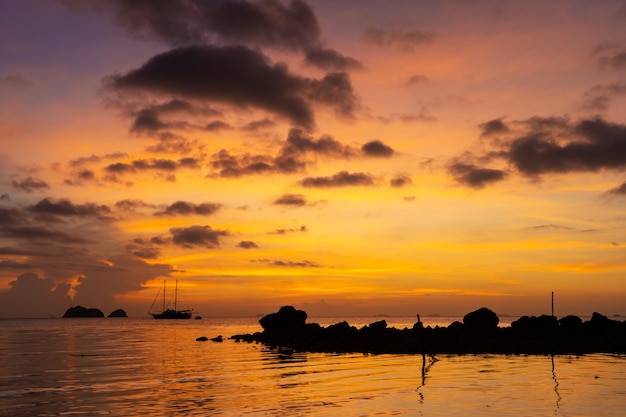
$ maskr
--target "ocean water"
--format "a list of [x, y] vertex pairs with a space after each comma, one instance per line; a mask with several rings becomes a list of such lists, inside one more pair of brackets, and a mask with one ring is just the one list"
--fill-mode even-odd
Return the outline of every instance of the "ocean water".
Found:
[[[342, 416], [626, 416], [626, 355], [550, 356], [486, 355], [440, 355], [434, 356], [297, 353], [286, 355], [271, 351], [258, 344], [239, 343], [225, 339], [223, 343], [195, 341], [200, 336], [214, 337], [261, 330], [256, 319], [206, 319], [201, 320], [163, 321], [148, 319], [82, 319], [0, 320], [0, 416]], [[391, 327], [411, 327], [413, 318], [385, 318]], [[425, 324], [448, 325], [452, 318], [423, 318]], [[345, 319], [358, 327], [382, 318]], [[344, 319], [308, 319], [326, 326]]]

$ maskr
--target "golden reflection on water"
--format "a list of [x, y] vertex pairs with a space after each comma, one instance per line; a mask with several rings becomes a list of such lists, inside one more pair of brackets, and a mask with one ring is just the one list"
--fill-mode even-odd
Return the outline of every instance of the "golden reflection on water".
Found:
[[181, 323], [161, 323], [147, 320], [111, 321], [50, 320], [15, 323], [0, 322], [0, 416], [24, 416], [97, 415], [120, 416], [138, 415], [157, 416], [376, 416], [395, 415], [418, 416], [543, 416], [622, 416], [626, 405], [626, 358], [618, 355], [556, 356], [473, 355], [386, 355], [295, 353], [275, 352], [256, 344], [239, 343], [226, 339], [221, 343], [194, 341], [199, 336], [233, 335], [242, 331], [240, 324], [206, 320]]

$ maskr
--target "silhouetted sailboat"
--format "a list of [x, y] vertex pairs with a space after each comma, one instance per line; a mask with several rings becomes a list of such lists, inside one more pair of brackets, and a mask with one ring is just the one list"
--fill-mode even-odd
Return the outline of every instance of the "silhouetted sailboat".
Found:
[[[192, 315], [192, 310], [177, 310], [177, 294], [178, 280], [176, 280], [175, 292], [174, 297], [174, 309], [166, 308], [166, 300], [165, 296], [166, 288], [166, 282], [164, 279], [163, 292], [163, 304], [161, 312], [153, 313], [148, 313], [156, 319], [190, 319]], [[153, 303], [153, 307], [156, 301], [156, 297]]]

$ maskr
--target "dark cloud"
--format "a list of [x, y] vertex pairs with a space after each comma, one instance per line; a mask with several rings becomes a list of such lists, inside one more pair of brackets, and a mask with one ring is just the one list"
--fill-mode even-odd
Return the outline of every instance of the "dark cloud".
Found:
[[479, 126], [481, 129], [481, 136], [486, 137], [507, 133], [511, 130], [509, 128], [503, 121], [503, 117], [498, 119], [494, 119], [481, 124]]
[[392, 178], [390, 183], [392, 187], [400, 188], [406, 186], [413, 184], [411, 177], [407, 175], [403, 174], [399, 174]]
[[21, 223], [25, 220], [25, 216], [21, 211], [14, 207], [0, 206], [0, 225], [15, 225]]
[[281, 205], [301, 207], [306, 205], [307, 203], [305, 196], [298, 194], [285, 194], [274, 201], [273, 204], [277, 205]]
[[155, 215], [160, 216], [166, 215], [170, 216], [181, 215], [212, 215], [222, 208], [221, 204], [209, 203], [204, 203], [198, 204], [182, 201], [178, 201], [166, 207], [161, 211], [156, 212]]
[[99, 156], [92, 154], [91, 156], [78, 158], [70, 161], [69, 165], [72, 167], [79, 167], [83, 165], [93, 163], [97, 163], [103, 160], [108, 159], [118, 159], [123, 158], [129, 155], [125, 153], [120, 152], [116, 153], [107, 154], [103, 156]]
[[288, 233], [301, 232], [307, 232], [308, 230], [306, 226], [307, 225], [303, 225], [299, 228], [279, 229], [277, 229], [273, 232], [269, 233], [272, 234], [284, 235]]
[[215, 40], [274, 47], [292, 50], [299, 50], [319, 43], [320, 28], [313, 11], [304, 1], [293, 0], [287, 4], [273, 0], [250, 1], [246, 0], [233, 1], [223, 0], [204, 1], [200, 0], [176, 1], [147, 1], [116, 0], [102, 2], [100, 7], [106, 7], [114, 13], [116, 22], [131, 32], [150, 36], [174, 45], [193, 44]]
[[356, 98], [346, 73], [330, 73], [321, 80], [308, 79], [291, 74], [285, 65], [270, 63], [269, 59], [259, 52], [243, 46], [223, 46], [195, 45], [176, 49], [154, 56], [139, 68], [122, 75], [113, 75], [107, 79], [108, 88], [115, 91], [133, 93], [141, 91], [157, 94], [164, 94], [180, 98], [224, 103], [237, 107], [252, 107], [265, 110], [285, 118], [297, 125], [311, 129], [315, 123], [312, 106], [314, 102], [329, 106], [343, 115], [350, 116], [356, 105]]
[[247, 241], [243, 240], [245, 241], [241, 241], [235, 246], [244, 249], [254, 249], [260, 247], [255, 242], [251, 241]]
[[111, 213], [112, 213], [109, 207], [105, 205], [97, 205], [92, 203], [80, 204], [75, 204], [66, 199], [61, 199], [55, 202], [46, 197], [34, 205], [28, 207], [29, 211], [38, 215], [44, 215], [70, 217], [96, 217], [102, 219], [110, 219]]
[[474, 165], [457, 161], [458, 162], [451, 163], [448, 167], [450, 174], [454, 177], [457, 182], [471, 187], [477, 189], [483, 188], [485, 185], [503, 180], [506, 176], [505, 172], [497, 169], [481, 168]]
[[81, 244], [90, 243], [90, 241], [81, 237], [71, 235], [62, 231], [49, 229], [43, 226], [6, 226], [0, 230], [0, 234], [6, 237], [18, 239], [44, 241], [48, 243], [56, 243]]
[[146, 148], [146, 151], [154, 153], [164, 153], [171, 154], [175, 153], [184, 154], [188, 154], [194, 151], [198, 146], [197, 141], [193, 141], [179, 135], [174, 134], [170, 132], [163, 132], [158, 135], [159, 143], [150, 146]]
[[544, 224], [540, 225], [528, 227], [524, 230], [538, 231], [549, 230], [569, 230], [573, 229], [571, 227], [563, 226], [555, 224]]
[[127, 211], [133, 211], [137, 209], [144, 208], [154, 208], [154, 205], [149, 204], [144, 202], [140, 200], [124, 199], [126, 200], [122, 200], [115, 202], [115, 208]]
[[232, 155], [226, 150], [222, 150], [212, 156], [211, 166], [216, 172], [216, 176], [233, 178], [248, 175], [272, 173], [279, 173], [288, 174], [303, 171], [310, 162], [306, 155], [342, 158], [346, 158], [356, 154], [356, 150], [342, 144], [330, 136], [324, 135], [317, 139], [306, 134], [300, 129], [291, 129], [286, 140], [282, 145], [277, 155], [252, 155], [248, 154], [238, 155]]
[[363, 36], [363, 40], [368, 43], [382, 47], [386, 47], [391, 46], [398, 47], [404, 50], [412, 50], [418, 45], [431, 42], [435, 39], [435, 34], [418, 30], [412, 31], [390, 30], [372, 27], [369, 27]]
[[375, 184], [374, 180], [371, 175], [363, 173], [350, 173], [347, 171], [342, 171], [332, 176], [320, 177], [307, 177], [300, 181], [300, 184], [304, 187], [325, 188], [351, 186], [370, 186]]
[[29, 193], [33, 191], [42, 191], [50, 188], [48, 184], [44, 181], [30, 176], [25, 179], [21, 181], [17, 181], [13, 180], [12, 183], [12, 187], [19, 190], [24, 191]]
[[607, 55], [603, 55], [598, 58], [598, 62], [603, 66], [608, 67], [615, 70], [621, 70], [626, 69], [626, 50], [620, 50], [618, 51], [613, 51]]
[[264, 119], [252, 121], [247, 123], [243, 126], [241, 128], [242, 130], [249, 131], [256, 131], [262, 129], [274, 127], [277, 124], [271, 120], [267, 118], [264, 118]]
[[131, 250], [131, 253], [135, 256], [142, 259], [152, 259], [150, 260], [158, 259], [160, 255], [160, 250], [157, 248], [150, 247], [133, 249], [133, 247], [127, 247], [127, 249]]
[[271, 266], [286, 267], [291, 267], [306, 268], [311, 267], [315, 268], [320, 266], [318, 263], [306, 260], [300, 261], [286, 261], [282, 260], [262, 259], [255, 260], [251, 260], [251, 262], [256, 262], [266, 264]]
[[309, 49], [305, 54], [305, 61], [310, 64], [314, 65], [325, 70], [334, 71], [342, 71], [354, 69], [362, 69], [363, 67], [359, 61], [353, 58], [345, 56], [332, 49], [326, 48], [320, 48], [318, 49]]
[[0, 293], [0, 317], [48, 317], [52, 314], [56, 314], [60, 315], [71, 303], [69, 296], [70, 285], [66, 284], [56, 283], [52, 278], [41, 278], [36, 274], [31, 272], [27, 272], [20, 275], [14, 280], [9, 282], [9, 290], [5, 292]]
[[312, 153], [320, 155], [340, 157], [342, 158], [354, 155], [355, 151], [351, 148], [342, 144], [331, 136], [327, 135], [323, 135], [317, 140], [308, 135], [300, 129], [291, 129], [289, 133], [286, 141], [283, 145], [280, 152], [280, 156], [285, 158], [296, 155], [300, 155], [306, 153]]
[[424, 75], [417, 74], [409, 77], [406, 83], [407, 86], [423, 84], [423, 83], [427, 83], [430, 79]]
[[367, 143], [363, 145], [361, 149], [364, 154], [368, 156], [379, 157], [390, 157], [394, 155], [395, 151], [390, 147], [379, 140], [375, 140]]
[[611, 195], [620, 196], [626, 196], [626, 181], [619, 186], [608, 191], [607, 194]]
[[9, 194], [5, 193], [4, 193], [0, 195], [0, 201], [7, 200], [5, 201], [10, 201], [10, 197]]
[[134, 160], [128, 163], [124, 162], [119, 162], [108, 165], [103, 168], [105, 172], [110, 175], [107, 179], [117, 181], [117, 176], [131, 174], [144, 171], [154, 171], [158, 173], [171, 173], [180, 168], [189, 168], [191, 160], [188, 158], [183, 158], [177, 161], [169, 159], [140, 159]]
[[210, 248], [216, 248], [220, 246], [220, 238], [229, 235], [228, 231], [212, 229], [209, 225], [201, 226], [197, 225], [185, 228], [171, 228], [170, 232], [172, 236], [172, 242], [185, 248], [191, 248], [195, 246]]
[[626, 82], [617, 82], [613, 83], [598, 85], [592, 87], [584, 94], [582, 108], [589, 111], [606, 111], [610, 106], [612, 100], [617, 97], [626, 95]]
[[2, 85], [16, 87], [28, 87], [33, 85], [33, 82], [25, 77], [21, 74], [17, 73], [18, 74], [13, 74], [2, 77], [0, 77], [0, 86]]
[[232, 128], [228, 123], [221, 121], [212, 121], [207, 124], [204, 128], [206, 130], [212, 132], [218, 132], [222, 130], [228, 129], [232, 129]]
[[512, 141], [506, 155], [509, 161], [522, 173], [530, 176], [552, 173], [582, 172], [587, 171], [593, 172], [603, 169], [613, 169], [626, 167], [626, 126], [608, 122], [598, 118], [584, 120], [565, 126], [567, 137], [561, 137], [558, 132], [554, 133], [549, 127], [543, 127], [534, 128], [530, 133]]
[[[601, 118], [582, 119], [574, 122], [567, 118], [551, 117], [534, 117], [526, 120], [510, 122], [506, 125], [509, 131], [495, 128], [504, 134], [481, 155], [468, 155], [452, 159], [448, 167], [449, 172], [461, 183], [477, 188], [504, 179], [505, 173], [499, 169], [479, 168], [476, 162], [486, 163], [496, 159], [502, 160], [519, 173], [529, 177], [538, 177], [549, 174], [563, 174], [579, 172], [595, 172], [606, 169], [626, 169], [626, 125], [606, 121]], [[493, 132], [492, 121], [481, 125], [484, 131]]]

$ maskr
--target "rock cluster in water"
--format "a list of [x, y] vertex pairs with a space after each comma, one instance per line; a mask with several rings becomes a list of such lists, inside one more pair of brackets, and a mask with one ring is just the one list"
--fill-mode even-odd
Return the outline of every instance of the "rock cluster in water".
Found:
[[358, 329], [345, 321], [325, 327], [315, 323], [306, 323], [307, 313], [290, 306], [283, 306], [278, 312], [267, 315], [259, 320], [263, 331], [252, 334], [238, 335], [230, 337], [236, 341], [259, 342], [271, 347], [306, 352], [416, 353], [436, 354], [441, 353], [463, 354], [480, 353], [530, 354], [626, 353], [626, 323], [610, 319], [596, 312], [589, 321], [584, 321], [576, 316], [568, 316], [558, 319], [554, 316], [524, 316], [511, 323], [511, 327], [498, 327], [499, 317], [486, 307], [466, 314], [462, 323], [457, 321], [446, 327], [425, 327], [419, 320], [410, 328], [399, 329], [387, 327], [386, 320], [377, 321]]

